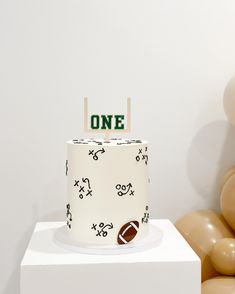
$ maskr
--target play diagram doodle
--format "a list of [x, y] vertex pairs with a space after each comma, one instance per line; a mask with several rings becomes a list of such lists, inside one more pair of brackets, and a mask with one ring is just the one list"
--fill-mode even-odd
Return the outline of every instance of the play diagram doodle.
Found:
[[130, 196], [134, 196], [134, 193], [135, 191], [131, 189], [133, 187], [131, 183], [130, 183], [126, 185], [124, 185], [118, 184], [114, 187], [118, 190], [117, 195], [120, 196], [128, 195], [129, 193]]
[[98, 226], [98, 224], [93, 224], [91, 228], [92, 230], [96, 231], [96, 236], [103, 237], [107, 237], [108, 233], [109, 230], [113, 229], [113, 225], [112, 223], [108, 224], [105, 225], [103, 222], [100, 222]]

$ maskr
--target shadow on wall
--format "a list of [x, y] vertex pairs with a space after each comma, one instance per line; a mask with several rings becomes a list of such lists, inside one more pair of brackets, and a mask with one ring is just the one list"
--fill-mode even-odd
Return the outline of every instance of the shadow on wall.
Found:
[[214, 121], [200, 129], [193, 139], [187, 157], [187, 169], [189, 179], [193, 187], [202, 198], [206, 204], [206, 206], [219, 211], [219, 200], [221, 184], [221, 180], [228, 169], [235, 164], [235, 127], [226, 121]]
[[64, 210], [59, 210], [51, 212], [51, 213], [44, 216], [37, 221], [41, 222], [40, 221], [44, 222], [51, 221], [65, 221], [66, 219], [66, 209], [62, 209]]

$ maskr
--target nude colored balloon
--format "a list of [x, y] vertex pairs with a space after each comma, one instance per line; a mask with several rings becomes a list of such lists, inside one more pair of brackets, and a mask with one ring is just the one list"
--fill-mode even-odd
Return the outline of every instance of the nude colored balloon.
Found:
[[184, 216], [175, 223], [176, 227], [196, 253], [200, 257], [202, 265], [202, 282], [219, 274], [215, 269], [211, 262], [209, 254], [211, 250], [217, 241], [223, 238], [232, 238], [233, 234], [231, 230], [225, 222], [216, 213], [211, 210], [203, 210], [190, 213]]
[[201, 294], [235, 294], [235, 278], [222, 276], [217, 277], [206, 281], [202, 284], [202, 289]]
[[214, 246], [210, 254], [211, 259], [212, 263], [217, 271], [222, 274], [227, 275], [235, 275], [235, 239], [233, 238], [226, 238], [219, 240]]
[[221, 194], [220, 202], [221, 206], [222, 213], [226, 221], [231, 227], [234, 231], [235, 229], [235, 174], [233, 174], [226, 182], [223, 187]]
[[227, 117], [229, 121], [230, 122], [235, 125], [235, 75], [228, 83], [225, 89], [224, 94], [223, 105], [224, 103], [224, 110]]
[[234, 174], [235, 174], [235, 166], [234, 166], [230, 168], [223, 177], [221, 183], [221, 190], [222, 190], [224, 185], [230, 177]]

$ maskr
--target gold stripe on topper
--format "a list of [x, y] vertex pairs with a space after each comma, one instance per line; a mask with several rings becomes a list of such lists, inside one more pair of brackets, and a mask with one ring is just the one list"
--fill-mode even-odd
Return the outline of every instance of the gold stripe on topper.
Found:
[[129, 133], [131, 130], [131, 99], [129, 96], [127, 99], [127, 114], [126, 121], [127, 125], [125, 129], [121, 130], [105, 129], [106, 130], [96, 129], [92, 129], [88, 127], [88, 98], [86, 97], [84, 97], [84, 130], [85, 132], [96, 133], [104, 133], [105, 137], [105, 140], [109, 140], [111, 135], [111, 133]]

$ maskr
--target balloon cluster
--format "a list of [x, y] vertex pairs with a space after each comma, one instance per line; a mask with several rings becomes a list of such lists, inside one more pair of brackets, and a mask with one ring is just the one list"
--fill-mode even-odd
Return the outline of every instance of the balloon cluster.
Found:
[[[220, 204], [222, 215], [218, 214], [211, 210], [207, 210], [195, 211], [184, 216], [175, 223], [176, 227], [201, 259], [202, 271], [202, 294], [235, 294], [235, 266], [235, 167], [233, 167], [224, 175], [221, 191]], [[235, 76], [228, 84], [224, 93], [224, 109], [228, 119], [235, 126]]]

